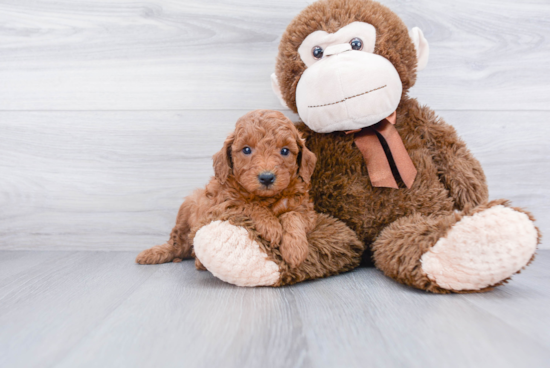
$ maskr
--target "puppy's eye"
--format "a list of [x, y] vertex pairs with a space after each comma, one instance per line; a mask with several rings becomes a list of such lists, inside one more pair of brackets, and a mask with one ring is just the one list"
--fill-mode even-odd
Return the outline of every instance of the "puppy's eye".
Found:
[[313, 57], [317, 59], [321, 59], [323, 56], [323, 49], [319, 46], [315, 46], [314, 48], [313, 46], [312, 53]]
[[363, 47], [363, 43], [361, 39], [356, 37], [357, 38], [353, 38], [350, 42], [351, 48], [354, 50], [361, 50]]
[[245, 155], [249, 155], [253, 152], [252, 151], [250, 147], [244, 147], [242, 150], [242, 151]]
[[282, 148], [281, 151], [281, 155], [286, 156], [290, 153], [289, 149], [287, 148]]

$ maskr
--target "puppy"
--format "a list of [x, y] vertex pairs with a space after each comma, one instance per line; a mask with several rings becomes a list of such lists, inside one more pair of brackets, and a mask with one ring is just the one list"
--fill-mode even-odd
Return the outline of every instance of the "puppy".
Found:
[[[316, 156], [305, 147], [304, 141], [292, 122], [280, 112], [268, 110], [257, 110], [248, 113], [238, 120], [235, 131], [228, 136], [222, 149], [212, 157], [215, 175], [204, 189], [198, 189], [185, 199], [179, 210], [175, 226], [167, 243], [153, 247], [140, 253], [135, 261], [140, 264], [154, 264], [179, 261], [194, 256], [192, 241], [195, 232], [201, 227], [215, 220], [229, 220], [233, 217], [246, 217], [250, 219], [258, 235], [268, 241], [271, 247], [278, 247], [282, 258], [292, 268], [298, 267], [308, 255], [308, 244], [307, 235], [314, 227], [316, 216], [308, 194], [310, 179], [316, 163]], [[197, 269], [205, 269], [196, 258]]]

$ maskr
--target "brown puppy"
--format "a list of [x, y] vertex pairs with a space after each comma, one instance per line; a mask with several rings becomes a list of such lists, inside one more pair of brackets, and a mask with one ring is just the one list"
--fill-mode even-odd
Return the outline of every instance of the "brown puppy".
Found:
[[[192, 240], [197, 230], [215, 219], [247, 216], [252, 221], [254, 229], [259, 236], [271, 243], [271, 247], [278, 247], [283, 259], [291, 268], [297, 267], [308, 257], [308, 243], [307, 234], [315, 227], [316, 215], [308, 194], [310, 179], [316, 163], [316, 156], [305, 147], [305, 142], [292, 122], [280, 112], [267, 110], [257, 110], [246, 114], [237, 121], [236, 130], [226, 139], [223, 148], [213, 156], [215, 175], [204, 189], [199, 189], [186, 198], [179, 211], [176, 224], [167, 243], [153, 247], [142, 252], [136, 257], [136, 262], [142, 264], [155, 264], [176, 261], [194, 256]], [[197, 259], [196, 263], [197, 269], [205, 269]]]

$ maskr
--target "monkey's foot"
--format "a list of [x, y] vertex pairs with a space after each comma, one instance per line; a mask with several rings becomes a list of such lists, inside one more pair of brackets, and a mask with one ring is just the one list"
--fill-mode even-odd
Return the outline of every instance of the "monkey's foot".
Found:
[[221, 280], [239, 286], [272, 286], [280, 279], [279, 267], [276, 263], [268, 259], [266, 255], [255, 241], [251, 240], [248, 233], [244, 228], [232, 225], [226, 221], [214, 221], [198, 230], [194, 239], [194, 250], [196, 256], [209, 272]]
[[527, 214], [502, 205], [496, 205], [470, 216], [464, 217], [452, 227], [444, 238], [439, 239], [435, 245], [421, 257], [422, 268], [429, 278], [442, 288], [458, 291], [465, 290], [478, 290], [498, 284], [519, 271], [528, 264], [536, 250], [538, 239], [536, 227]]

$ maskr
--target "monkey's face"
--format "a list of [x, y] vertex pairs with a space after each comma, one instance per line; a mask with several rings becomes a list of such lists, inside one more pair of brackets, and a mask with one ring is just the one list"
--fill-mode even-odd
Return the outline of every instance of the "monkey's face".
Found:
[[399, 18], [388, 9], [373, 1], [349, 0], [328, 0], [312, 4], [301, 13], [287, 29], [281, 41], [277, 66], [277, 75], [272, 75], [272, 87], [283, 103], [299, 114], [304, 123], [315, 132], [324, 133], [360, 129], [378, 123], [396, 110], [404, 93], [414, 84], [416, 70], [425, 67], [428, 55], [428, 46], [420, 30], [416, 27], [409, 32]]
[[353, 22], [332, 34], [322, 31], [313, 32], [304, 40], [298, 50], [301, 59], [307, 67], [299, 81], [296, 92], [296, 101], [298, 112], [303, 121], [314, 131], [324, 133], [335, 131], [359, 129], [375, 124], [391, 114], [398, 106], [402, 92], [402, 85], [399, 75], [393, 65], [387, 59], [374, 53], [376, 37], [376, 31], [372, 25], [362, 22]]

